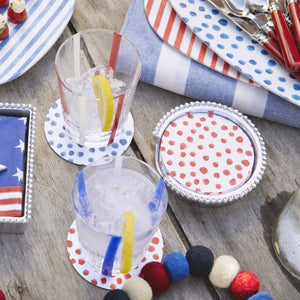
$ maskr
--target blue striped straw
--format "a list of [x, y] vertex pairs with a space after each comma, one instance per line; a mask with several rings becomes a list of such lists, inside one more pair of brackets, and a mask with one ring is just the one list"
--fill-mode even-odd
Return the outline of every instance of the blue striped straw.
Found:
[[111, 238], [105, 254], [104, 261], [103, 261], [101, 273], [104, 275], [108, 276], [112, 276], [112, 272], [115, 259], [122, 237], [120, 236], [111, 235]]
[[89, 217], [92, 213], [91, 209], [90, 211], [89, 209], [89, 205], [87, 202], [87, 196], [85, 184], [84, 173], [85, 172], [81, 171], [77, 178], [77, 182], [79, 197], [79, 203], [80, 207], [77, 209], [80, 211], [80, 215], [84, 218], [85, 218]]
[[152, 219], [152, 225], [153, 225], [157, 222], [158, 216], [156, 213], [159, 209], [161, 202], [162, 196], [166, 189], [163, 181], [162, 178], [160, 178], [156, 189], [154, 193], [154, 196], [151, 202], [149, 202], [148, 207], [153, 214]]

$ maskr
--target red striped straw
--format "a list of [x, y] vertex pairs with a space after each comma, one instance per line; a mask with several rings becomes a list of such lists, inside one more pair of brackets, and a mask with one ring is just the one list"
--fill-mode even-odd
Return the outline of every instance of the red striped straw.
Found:
[[117, 130], [120, 117], [124, 100], [125, 96], [125, 94], [123, 94], [119, 96], [119, 98], [116, 113], [113, 125], [111, 134], [109, 140], [108, 145], [112, 144], [114, 140], [115, 135]]
[[[121, 42], [121, 40], [122, 36], [119, 34], [114, 32], [113, 40], [112, 45], [110, 56], [109, 65], [112, 69], [114, 73], [115, 71], [116, 65]], [[121, 113], [125, 95], [124, 94], [119, 96], [119, 97], [116, 114], [114, 120], [114, 122], [112, 128], [111, 133], [108, 144], [109, 145], [113, 143], [114, 139], [118, 126]]]

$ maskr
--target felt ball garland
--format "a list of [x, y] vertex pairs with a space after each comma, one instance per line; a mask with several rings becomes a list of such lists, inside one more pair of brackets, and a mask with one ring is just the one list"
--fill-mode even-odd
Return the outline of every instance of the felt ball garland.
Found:
[[199, 278], [208, 278], [213, 285], [219, 288], [228, 288], [230, 293], [235, 300], [274, 300], [268, 293], [262, 292], [258, 293], [260, 286], [259, 280], [255, 274], [249, 271], [241, 271], [239, 263], [234, 257], [226, 255], [222, 255], [214, 259], [213, 253], [209, 248], [202, 246], [193, 246], [186, 251], [186, 256], [178, 252], [174, 252], [166, 255], [162, 263], [158, 262], [151, 262], [146, 264], [141, 270], [139, 277], [131, 278], [125, 282], [123, 289], [116, 293], [113, 289], [105, 295], [104, 300], [121, 300], [125, 299], [136, 300], [151, 300], [154, 294], [163, 294], [170, 286], [171, 282], [175, 283], [186, 279], [190, 274]]

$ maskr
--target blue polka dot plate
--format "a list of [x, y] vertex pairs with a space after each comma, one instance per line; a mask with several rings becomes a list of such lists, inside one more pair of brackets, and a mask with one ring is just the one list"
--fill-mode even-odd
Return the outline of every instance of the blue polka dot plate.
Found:
[[296, 79], [283, 67], [278, 63], [264, 50], [260, 44], [250, 38], [250, 36], [239, 27], [234, 24], [228, 17], [224, 15], [206, 0], [168, 0], [176, 12], [187, 25], [196, 35], [200, 39], [225, 61], [252, 80], [263, 87], [293, 104], [300, 105], [300, 82]]
[[63, 126], [62, 108], [60, 98], [50, 107], [45, 119], [44, 127], [46, 138], [50, 146], [54, 151], [58, 155], [69, 162], [80, 165], [87, 165], [106, 156], [114, 156], [121, 155], [126, 151], [130, 144], [133, 137], [134, 129], [134, 122], [131, 114], [130, 113], [124, 125], [125, 130], [120, 135], [111, 145], [97, 148], [90, 148], [81, 146], [75, 142], [67, 135]]

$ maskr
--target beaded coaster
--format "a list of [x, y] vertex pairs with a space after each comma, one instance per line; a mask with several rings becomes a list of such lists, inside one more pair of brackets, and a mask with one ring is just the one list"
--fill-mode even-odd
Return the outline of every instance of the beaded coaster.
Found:
[[121, 274], [121, 273], [111, 277], [110, 276], [106, 276], [96, 271], [86, 262], [82, 256], [77, 232], [76, 221], [74, 221], [71, 226], [68, 233], [67, 240], [67, 249], [70, 261], [77, 272], [87, 281], [91, 283], [96, 286], [107, 289], [121, 289], [125, 281], [133, 277], [138, 276], [143, 266], [148, 263], [154, 261], [161, 262], [163, 255], [163, 239], [159, 228], [157, 229], [145, 254], [139, 266], [132, 270], [127, 274]]
[[156, 165], [166, 184], [177, 193], [185, 198], [202, 204], [215, 205], [225, 204], [242, 197], [256, 186], [262, 177], [266, 164], [266, 154], [263, 140], [258, 131], [248, 118], [236, 110], [226, 106], [208, 102], [191, 102], [177, 107], [165, 115], [160, 121], [153, 134], [157, 138], [156, 157]]
[[130, 144], [134, 133], [134, 122], [131, 113], [129, 115], [124, 125], [125, 130], [120, 135], [111, 145], [97, 148], [90, 148], [81, 146], [75, 142], [67, 135], [63, 126], [62, 109], [60, 98], [50, 107], [45, 119], [44, 127], [46, 138], [50, 146], [59, 156], [68, 161], [80, 165], [87, 165], [106, 156], [114, 156], [121, 155], [126, 151]]

